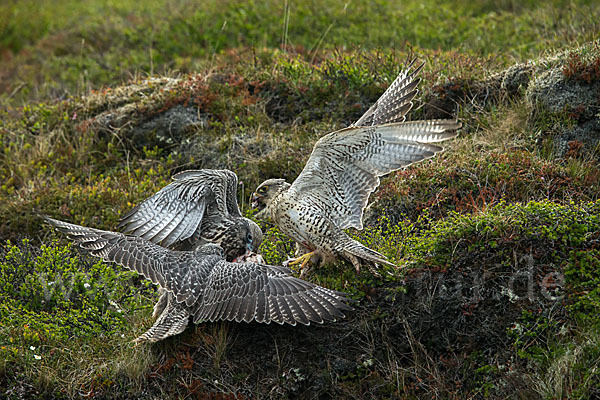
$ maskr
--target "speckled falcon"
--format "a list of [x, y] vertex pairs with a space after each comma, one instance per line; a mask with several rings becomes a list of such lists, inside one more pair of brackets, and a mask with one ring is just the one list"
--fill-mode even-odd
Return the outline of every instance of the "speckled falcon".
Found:
[[183, 332], [192, 316], [194, 323], [219, 320], [287, 324], [291, 325], [317, 323], [336, 320], [344, 317], [343, 311], [351, 310], [343, 293], [324, 288], [294, 277], [288, 268], [247, 262], [243, 263], [231, 263], [226, 261], [221, 246], [208, 244], [197, 247], [194, 251], [174, 251], [151, 242], [141, 237], [84, 227], [45, 217], [46, 221], [67, 235], [82, 248], [108, 262], [114, 262], [139, 274], [168, 291], [170, 295], [164, 297], [163, 311], [150, 329], [135, 340], [153, 342]]
[[370, 194], [379, 186], [381, 176], [431, 157], [442, 150], [440, 146], [432, 144], [453, 138], [461, 124], [455, 120], [430, 120], [406, 121], [405, 117], [412, 107], [412, 100], [416, 94], [419, 80], [416, 76], [422, 68], [423, 63], [413, 69], [415, 64], [414, 59], [377, 101], [361, 118], [349, 127], [326, 135], [317, 142], [303, 170], [291, 185], [282, 179], [269, 179], [258, 186], [252, 197], [253, 207], [261, 209], [256, 217], [270, 220], [298, 243], [301, 256], [291, 261], [290, 265], [300, 263], [303, 270], [309, 260], [329, 262], [341, 257], [350, 260], [358, 272], [362, 262], [374, 272], [378, 264], [394, 265], [383, 255], [362, 245], [343, 231], [348, 228], [363, 229], [362, 216]]
[[262, 232], [256, 223], [249, 219], [242, 217], [236, 198], [238, 179], [233, 171], [204, 169], [183, 171], [173, 176], [172, 182], [128, 212], [121, 220], [118, 227], [125, 232], [177, 250], [192, 250], [194, 247], [209, 243], [219, 244], [225, 251], [227, 260], [231, 262], [250, 251], [256, 252], [262, 241]]
[[[190, 250], [208, 243], [218, 244], [224, 250], [226, 261], [249, 261], [264, 263], [262, 257], [256, 253], [263, 237], [260, 228], [252, 220], [242, 217], [237, 201], [236, 192], [238, 181], [236, 174], [228, 170], [202, 169], [204, 170], [187, 170], [174, 175], [172, 182], [128, 212], [121, 220], [118, 227], [135, 236], [139, 236], [175, 250]], [[165, 326], [171, 326], [172, 318], [183, 321], [177, 317], [183, 312], [173, 298], [173, 294], [161, 287], [159, 291], [159, 298], [154, 307], [153, 316], [156, 320], [156, 325], [164, 328], [151, 330], [157, 338], [166, 333]], [[150, 330], [146, 338], [151, 339]]]

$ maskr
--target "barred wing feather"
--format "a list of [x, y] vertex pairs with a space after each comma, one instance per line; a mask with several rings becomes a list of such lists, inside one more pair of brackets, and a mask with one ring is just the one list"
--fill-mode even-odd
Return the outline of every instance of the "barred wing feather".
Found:
[[340, 310], [352, 310], [342, 300], [346, 300], [341, 293], [321, 287], [294, 277], [288, 268], [249, 263], [232, 263], [221, 261], [215, 265], [207, 279], [206, 291], [201, 304], [196, 307], [194, 322], [224, 320], [240, 322], [249, 322], [253, 320], [262, 323], [275, 322], [279, 324], [287, 323], [293, 325], [297, 323], [307, 325], [311, 322], [321, 323], [325, 321], [334, 321], [345, 316]]
[[226, 170], [191, 170], [179, 173], [173, 176], [174, 181], [138, 205], [122, 218], [118, 226], [125, 231], [163, 245], [168, 246], [181, 242], [194, 236], [201, 228], [202, 221], [206, 218], [218, 220], [226, 215], [241, 216], [236, 197], [237, 177], [233, 172]]
[[420, 81], [417, 76], [425, 64], [423, 62], [411, 72], [416, 60], [417, 59], [413, 59], [406, 68], [398, 76], [377, 101], [367, 110], [363, 116], [352, 125], [355, 126], [373, 126], [396, 122], [401, 122], [405, 120], [405, 116], [411, 109], [413, 105], [412, 100], [418, 92], [416, 88]]
[[324, 136], [316, 143], [304, 169], [289, 189], [290, 196], [300, 203], [319, 210], [324, 213], [342, 229], [353, 227], [362, 230], [362, 214], [370, 195], [380, 183], [379, 177], [435, 155], [442, 147], [432, 144], [446, 140], [455, 136], [460, 124], [454, 120], [429, 120], [425, 121], [402, 122], [370, 127], [350, 127]]
[[114, 262], [126, 268], [137, 272], [149, 280], [173, 293], [179, 303], [184, 303], [188, 306], [195, 304], [203, 293], [203, 281], [211, 260], [210, 256], [200, 259], [191, 252], [182, 252], [172, 251], [142, 238], [119, 233], [84, 227], [45, 217], [46, 221], [75, 241], [81, 248], [89, 251], [93, 255], [99, 257], [108, 262]]

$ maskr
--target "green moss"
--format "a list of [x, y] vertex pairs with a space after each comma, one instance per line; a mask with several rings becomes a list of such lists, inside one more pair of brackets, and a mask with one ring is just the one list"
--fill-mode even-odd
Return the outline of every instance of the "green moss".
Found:
[[[71, 245], [63, 246], [56, 243], [34, 247], [27, 239], [17, 244], [5, 243], [0, 250], [0, 316], [2, 323], [0, 330], [0, 352], [3, 360], [0, 364], [0, 370], [3, 376], [10, 380], [30, 380], [39, 392], [62, 397], [76, 389], [68, 387], [68, 383], [87, 386], [91, 380], [104, 379], [112, 380], [124, 372], [123, 367], [139, 368], [133, 364], [146, 362], [144, 358], [133, 361], [126, 361], [121, 357], [131, 353], [126, 343], [142, 330], [140, 318], [149, 315], [155, 290], [146, 282], [140, 283], [135, 273], [121, 270], [79, 255], [71, 249]], [[73, 377], [72, 370], [78, 366], [92, 372], [92, 376], [85, 374]], [[108, 363], [101, 361], [102, 358], [113, 359]]]
[[1, 314], [6, 329], [21, 331], [16, 336], [2, 337], [3, 343], [19, 341], [24, 345], [50, 344], [68, 340], [73, 337], [108, 336], [123, 332], [127, 322], [123, 310], [129, 311], [141, 304], [134, 294], [141, 290], [133, 285], [136, 274], [128, 271], [118, 271], [100, 262], [92, 263], [76, 255], [69, 246], [43, 245], [37, 250], [25, 239], [20, 245], [6, 244], [2, 250], [3, 256], [0, 265], [0, 291], [2, 298]]
[[510, 246], [514, 240], [545, 243], [553, 248], [552, 256], [564, 257], [570, 249], [589, 243], [591, 234], [600, 228], [597, 211], [599, 206], [598, 202], [581, 207], [573, 205], [562, 206], [549, 202], [531, 202], [525, 205], [501, 203], [480, 214], [463, 214], [453, 213], [447, 218], [437, 223], [430, 229], [424, 231], [417, 243], [410, 243], [410, 250], [415, 260], [422, 260], [433, 266], [446, 266], [456, 253], [462, 251], [465, 256], [470, 252], [491, 250], [494, 254], [499, 253], [502, 247]]
[[[569, 298], [570, 302], [569, 309], [573, 314], [574, 318], [586, 324], [590, 323], [600, 327], [600, 253], [598, 249], [574, 249], [569, 252], [567, 261], [565, 259], [565, 275], [566, 281], [569, 286]], [[593, 232], [586, 232], [592, 240], [597, 240], [598, 231]]]

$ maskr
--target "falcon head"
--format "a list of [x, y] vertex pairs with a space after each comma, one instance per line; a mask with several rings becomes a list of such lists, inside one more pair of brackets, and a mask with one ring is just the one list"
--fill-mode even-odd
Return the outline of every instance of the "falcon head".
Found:
[[257, 252], [263, 238], [262, 232], [258, 225], [252, 221], [246, 218], [239, 218], [225, 230], [219, 244], [224, 249], [226, 261], [232, 261], [241, 256], [253, 252]]
[[256, 208], [261, 211], [280, 193], [288, 189], [291, 185], [283, 179], [269, 179], [260, 184], [255, 191], [252, 196], [252, 208]]

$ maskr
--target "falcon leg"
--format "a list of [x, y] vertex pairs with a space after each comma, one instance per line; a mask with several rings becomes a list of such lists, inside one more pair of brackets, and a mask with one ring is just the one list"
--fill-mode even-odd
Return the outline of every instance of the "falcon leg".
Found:
[[161, 315], [168, 304], [168, 294], [166, 290], [162, 288], [158, 288], [158, 292], [160, 296], [157, 302], [154, 307], [152, 317], [156, 319], [157, 318]]
[[305, 268], [311, 259], [314, 254], [315, 256], [316, 250], [304, 254], [301, 256], [291, 260], [286, 264], [288, 265], [292, 265], [301, 264], [299, 270], [300, 268], [300, 277], [303, 277], [305, 273]]
[[288, 265], [295, 265], [301, 263], [301, 268], [304, 268], [306, 264], [315, 253], [317, 251], [311, 251], [313, 252], [306, 253], [301, 256], [291, 260], [288, 263]]
[[306, 277], [312, 269], [312, 265], [307, 265], [310, 259], [311, 258], [306, 258], [302, 263], [300, 267], [300, 273], [299, 278], [301, 278], [301, 279]]
[[361, 264], [359, 259], [355, 256], [349, 253], [345, 253], [346, 256], [351, 262], [355, 268], [356, 270], [357, 275], [360, 271]]
[[306, 247], [297, 242], [295, 244], [296, 249], [293, 256], [298, 257], [311, 251], [308, 247]]

